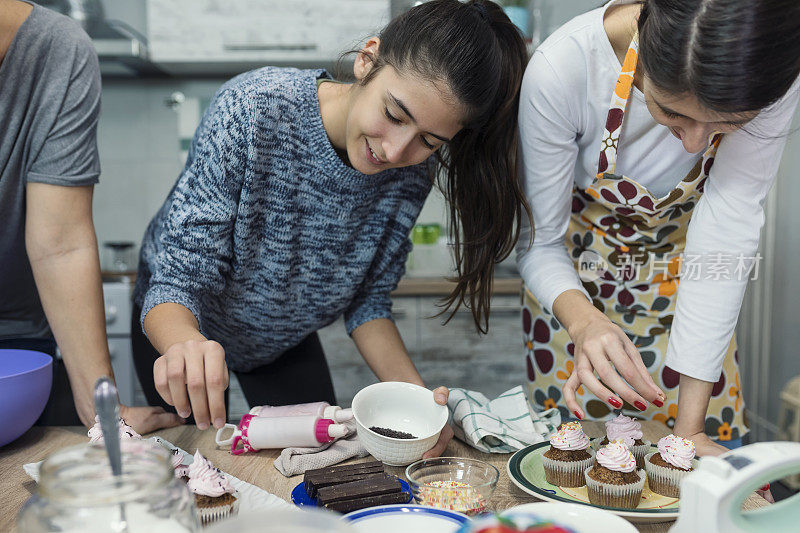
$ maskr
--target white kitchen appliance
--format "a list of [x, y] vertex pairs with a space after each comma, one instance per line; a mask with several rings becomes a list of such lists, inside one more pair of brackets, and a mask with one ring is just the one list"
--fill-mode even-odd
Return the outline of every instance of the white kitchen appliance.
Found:
[[766, 483], [800, 471], [800, 442], [761, 442], [738, 448], [717, 457], [702, 457], [695, 471], [684, 478], [681, 484], [680, 515], [669, 533], [720, 533], [765, 532], [774, 533], [800, 531], [800, 493], [767, 507], [751, 511], [741, 511], [742, 502], [755, 490]]

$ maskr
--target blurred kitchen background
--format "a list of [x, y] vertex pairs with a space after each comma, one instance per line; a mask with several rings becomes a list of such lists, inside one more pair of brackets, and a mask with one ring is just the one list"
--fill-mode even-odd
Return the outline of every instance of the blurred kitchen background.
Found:
[[[123, 401], [144, 403], [130, 362], [129, 329], [129, 283], [145, 226], [162, 203], [181, 170], [195, 128], [212, 95], [223, 82], [241, 72], [267, 65], [334, 68], [342, 52], [351, 50], [394, 16], [414, 4], [413, 0], [43, 0], [38, 2], [78, 19], [96, 43], [103, 76], [103, 99], [98, 138], [103, 177], [95, 190], [94, 213], [104, 270], [110, 271], [105, 286], [110, 344]], [[446, 234], [446, 209], [440, 194], [432, 193], [411, 236], [415, 244], [406, 275], [394, 296], [395, 317], [413, 360], [430, 387], [441, 384], [477, 389], [491, 397], [522, 382], [525, 371], [519, 308], [520, 281], [512, 258], [498, 265], [489, 336], [476, 335], [469, 312], [461, 309], [448, 326], [442, 328], [442, 318], [431, 318], [437, 311], [436, 302], [451, 289], [445, 279], [451, 270]], [[748, 407], [748, 417], [756, 438], [767, 439], [789, 435], [777, 426], [782, 405], [779, 393], [792, 377], [800, 374], [800, 298], [800, 241], [794, 232], [800, 225], [800, 212], [793, 203], [800, 195], [800, 133], [790, 136], [777, 184], [768, 202], [759, 279], [751, 284], [739, 324], [742, 384], [725, 384], [724, 391], [742, 388]], [[529, 41], [531, 50], [557, 27], [579, 13], [601, 5], [601, 0], [505, 0], [502, 4]], [[321, 332], [340, 403], [348, 404], [357, 390], [375, 380], [338, 321]], [[796, 400], [784, 394], [785, 415], [780, 421], [784, 429], [800, 429], [800, 384]], [[231, 394], [231, 418], [237, 418], [248, 409], [233, 379]], [[350, 69], [352, 59], [341, 64]]]

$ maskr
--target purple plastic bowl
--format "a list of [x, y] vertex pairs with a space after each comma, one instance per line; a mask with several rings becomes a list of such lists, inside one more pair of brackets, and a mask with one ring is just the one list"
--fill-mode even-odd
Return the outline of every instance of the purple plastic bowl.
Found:
[[27, 431], [35, 422], [42, 413], [49, 398], [53, 378], [52, 359], [50, 355], [36, 351], [12, 349], [0, 349], [0, 446], [10, 443]]

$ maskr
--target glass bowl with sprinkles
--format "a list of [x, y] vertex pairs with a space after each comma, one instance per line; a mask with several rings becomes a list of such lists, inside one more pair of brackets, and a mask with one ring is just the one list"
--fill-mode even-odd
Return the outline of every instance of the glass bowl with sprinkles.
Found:
[[412, 493], [419, 504], [463, 513], [471, 516], [485, 512], [490, 498], [496, 487], [499, 477], [499, 471], [494, 466], [476, 459], [453, 457], [439, 457], [418, 461], [408, 466], [405, 475]]

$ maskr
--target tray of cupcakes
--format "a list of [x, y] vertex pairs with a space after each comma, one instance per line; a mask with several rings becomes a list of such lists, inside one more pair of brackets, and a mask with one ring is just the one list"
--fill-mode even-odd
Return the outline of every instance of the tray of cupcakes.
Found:
[[672, 435], [663, 438], [655, 445], [642, 439], [641, 424], [634, 419], [622, 415], [606, 423], [607, 437], [592, 441], [584, 434], [580, 421], [565, 423], [551, 436], [550, 441], [529, 446], [515, 453], [508, 462], [507, 468], [510, 480], [522, 490], [543, 500], [586, 504], [605, 509], [635, 521], [662, 521], [677, 518], [679, 511], [681, 479], [696, 467], [695, 448], [691, 441]]

